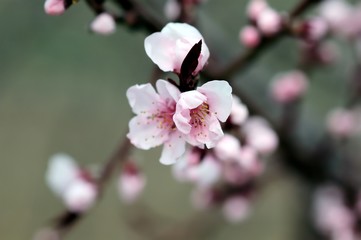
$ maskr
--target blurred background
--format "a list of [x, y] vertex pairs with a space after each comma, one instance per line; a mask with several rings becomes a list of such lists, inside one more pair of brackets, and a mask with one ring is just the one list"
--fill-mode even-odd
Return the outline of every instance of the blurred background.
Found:
[[[133, 84], [147, 82], [154, 66], [144, 53], [143, 44], [146, 33], [142, 31], [132, 32], [120, 26], [115, 34], [109, 37], [96, 36], [88, 31], [88, 25], [94, 16], [82, 1], [60, 17], [46, 16], [43, 10], [43, 1], [1, 0], [0, 5], [0, 127], [0, 239], [13, 240], [32, 239], [33, 234], [64, 209], [62, 204], [47, 187], [43, 178], [49, 157], [55, 153], [62, 152], [70, 154], [82, 165], [98, 165], [104, 162], [117, 145], [126, 131], [128, 122], [132, 114], [125, 96], [126, 89]], [[134, 155], [147, 176], [148, 184], [144, 193], [137, 204], [129, 206], [121, 203], [113, 182], [109, 185], [102, 200], [67, 236], [68, 240], [83, 239], [148, 239], [128, 225], [134, 211], [139, 212], [147, 205], [156, 216], [153, 221], [163, 224], [165, 228], [182, 228], [185, 222], [196, 214], [190, 203], [190, 186], [178, 183], [173, 179], [169, 167], [158, 164], [159, 149], [148, 151], [136, 151]], [[230, 224], [224, 221], [220, 213], [216, 211], [209, 211], [201, 214], [201, 221], [211, 225], [202, 239], [221, 239], [284, 240], [293, 239], [302, 232], [302, 226], [308, 189], [293, 174], [286, 171], [273, 159], [268, 164], [269, 178], [259, 190], [252, 214], [244, 223]], [[351, 49], [339, 46], [339, 57], [336, 64], [313, 71], [310, 77], [312, 81], [303, 110], [302, 120], [311, 124], [315, 137], [303, 136], [312, 142], [321, 132], [326, 112], [334, 106], [342, 104], [346, 90], [345, 83], [352, 69]], [[247, 1], [235, 0], [210, 0], [202, 8], [200, 14], [200, 29], [204, 30], [205, 39], [211, 48], [221, 48], [217, 43], [225, 40], [229, 43], [224, 51], [224, 58], [234, 57], [242, 50], [238, 38], [239, 31], [246, 21], [244, 8]], [[268, 82], [277, 73], [295, 68], [298, 58], [295, 40], [285, 39], [268, 51], [240, 76], [237, 84], [255, 95], [262, 106], [267, 107], [269, 103]], [[277, 9], [289, 9], [296, 1], [269, 1]], [[145, 1], [157, 12], [162, 13], [163, 0]], [[279, 109], [271, 109], [275, 115]], [[332, 43], [340, 45], [337, 40]]]

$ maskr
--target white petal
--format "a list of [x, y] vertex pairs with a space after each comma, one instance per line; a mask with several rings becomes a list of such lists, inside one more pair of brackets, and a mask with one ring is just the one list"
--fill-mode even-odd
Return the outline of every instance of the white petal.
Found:
[[81, 179], [77, 179], [79, 180], [74, 181], [66, 190], [63, 196], [63, 199], [65, 203], [69, 210], [76, 212], [83, 212], [89, 209], [93, 204], [94, 203], [97, 196], [97, 191], [96, 187], [92, 184]]
[[138, 148], [145, 150], [158, 146], [168, 139], [168, 133], [162, 129], [158, 127], [158, 126], [155, 122], [147, 123], [147, 118], [142, 116], [134, 116], [129, 123], [129, 132], [127, 135], [133, 145], [134, 145]]
[[184, 108], [187, 109], [192, 109], [196, 108], [208, 99], [207, 98], [204, 94], [195, 90], [191, 90], [193, 91], [189, 91], [181, 93], [179, 101], [177, 104], [177, 108], [179, 104], [180, 105]]
[[140, 114], [151, 111], [157, 108], [157, 104], [160, 100], [160, 98], [153, 87], [150, 83], [146, 83], [148, 84], [137, 85], [133, 86], [128, 89], [126, 93], [128, 100], [133, 112], [136, 114]]
[[169, 23], [162, 29], [161, 33], [162, 33], [175, 40], [181, 38], [185, 38], [183, 37], [198, 39], [198, 41], [202, 39], [204, 39], [203, 38], [199, 31], [194, 27], [188, 24], [184, 23]]
[[232, 87], [226, 81], [220, 80], [215, 80], [208, 82], [201, 86], [197, 88], [197, 90], [207, 96], [207, 102], [209, 105], [211, 112], [215, 113], [220, 121], [225, 122], [229, 116], [231, 112], [232, 104]]
[[179, 99], [181, 94], [178, 88], [172, 84], [165, 80], [159, 79], [156, 83], [156, 87], [159, 94], [163, 99], [169, 98], [172, 99], [177, 102]]
[[78, 171], [78, 167], [73, 158], [65, 154], [56, 154], [51, 157], [48, 164], [48, 168], [46, 172], [46, 181], [51, 190], [58, 195], [62, 195], [71, 182], [75, 180], [77, 176]]
[[169, 140], [170, 141], [165, 142], [162, 152], [161, 156], [160, 161], [162, 164], [167, 165], [174, 164], [185, 152], [185, 141], [180, 133], [174, 132], [171, 136]]
[[175, 67], [174, 60], [174, 49], [175, 43], [173, 39], [159, 32], [157, 32], [152, 34], [145, 39], [144, 45], [146, 53], [151, 60], [163, 71], [167, 72], [169, 71], [173, 71]]

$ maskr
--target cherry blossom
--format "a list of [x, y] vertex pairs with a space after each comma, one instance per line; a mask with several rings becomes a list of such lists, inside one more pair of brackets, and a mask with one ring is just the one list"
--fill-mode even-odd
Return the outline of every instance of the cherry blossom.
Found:
[[110, 14], [106, 13], [101, 13], [103, 14], [99, 14], [92, 22], [90, 26], [90, 29], [94, 32], [103, 35], [109, 35], [115, 32], [116, 26], [115, 20], [114, 19]]
[[223, 205], [222, 210], [224, 216], [228, 221], [232, 223], [236, 223], [240, 222], [244, 220], [249, 216], [250, 212], [250, 204], [249, 200], [248, 200], [242, 196], [234, 196], [229, 198], [225, 201]]
[[155, 90], [151, 84], [136, 85], [129, 88], [126, 94], [131, 107], [136, 116], [132, 118], [129, 124], [129, 132], [127, 136], [130, 140], [132, 144], [141, 149], [146, 150], [164, 144], [163, 150], [159, 161], [164, 164], [172, 164], [184, 154], [185, 150], [185, 141], [182, 133], [177, 129], [173, 120], [173, 116], [176, 110], [176, 104], [180, 97], [181, 93], [175, 86], [164, 80], [158, 80], [156, 86], [158, 93]]
[[259, 45], [261, 38], [259, 31], [255, 27], [251, 26], [245, 26], [240, 32], [240, 39], [241, 43], [245, 45], [246, 47], [251, 48], [257, 47]]
[[330, 112], [328, 116], [327, 117], [327, 124], [328, 130], [333, 136], [342, 138], [351, 136], [355, 131], [357, 127], [356, 115], [353, 111], [345, 109], [337, 108]]
[[186, 141], [192, 145], [203, 148], [205, 144], [208, 148], [213, 148], [216, 144], [223, 136], [223, 132], [220, 123], [226, 121], [230, 114], [232, 106], [232, 87], [225, 81], [215, 80], [206, 83], [195, 90], [181, 93], [176, 106], [176, 111], [173, 118], [176, 128], [185, 135]]
[[60, 15], [64, 13], [65, 11], [65, 4], [64, 0], [46, 0], [44, 5], [44, 9], [47, 14], [50, 15]]
[[180, 73], [181, 66], [186, 56], [192, 47], [202, 39], [202, 46], [200, 55], [198, 59], [198, 65], [195, 70], [196, 74], [204, 67], [208, 60], [209, 56], [209, 51], [207, 46], [204, 41], [203, 37], [197, 29], [190, 25], [185, 23], [168, 23], [161, 31], [152, 34], [146, 38], [144, 44], [146, 53], [151, 59], [161, 70], [166, 72], [171, 71], [178, 73]]
[[69, 156], [65, 154], [56, 154], [50, 158], [48, 168], [46, 174], [46, 181], [51, 190], [62, 199], [69, 210], [76, 212], [83, 212], [90, 208], [93, 204], [97, 196], [97, 189], [91, 178], [90, 174], [86, 171], [79, 168], [73, 159]]
[[233, 95], [232, 94], [233, 99], [231, 112], [230, 117], [229, 119], [232, 124], [236, 125], [240, 125], [244, 123], [248, 117], [249, 116], [249, 112], [247, 106], [241, 102], [241, 101], [237, 96]]
[[241, 145], [239, 140], [233, 136], [229, 134], [225, 134], [223, 138], [218, 142], [214, 149], [214, 151], [219, 160], [227, 161], [236, 159], [240, 156], [241, 152]]
[[121, 174], [118, 181], [118, 191], [120, 195], [120, 196], [126, 203], [130, 203], [135, 201], [143, 191], [145, 186], [146, 182], [145, 176], [141, 173], [135, 164], [129, 162], [125, 165]]

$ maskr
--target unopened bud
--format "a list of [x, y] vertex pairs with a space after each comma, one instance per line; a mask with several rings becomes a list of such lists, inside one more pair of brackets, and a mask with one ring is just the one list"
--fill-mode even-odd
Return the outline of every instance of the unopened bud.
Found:
[[260, 42], [260, 35], [258, 31], [255, 27], [251, 26], [247, 26], [243, 28], [240, 33], [240, 40], [245, 46], [249, 48], [253, 48], [258, 46]]
[[115, 32], [116, 26], [115, 20], [114, 19], [110, 14], [106, 13], [101, 13], [103, 14], [99, 14], [92, 22], [90, 26], [90, 29], [94, 32], [103, 35], [109, 35]]

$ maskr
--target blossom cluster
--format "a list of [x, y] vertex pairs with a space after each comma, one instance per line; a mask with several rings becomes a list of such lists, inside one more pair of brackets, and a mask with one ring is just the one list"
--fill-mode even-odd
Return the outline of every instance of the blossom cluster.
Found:
[[342, 190], [342, 189], [334, 185], [327, 185], [319, 188], [314, 195], [313, 213], [315, 225], [320, 232], [326, 237], [331, 240], [355, 240], [360, 239], [361, 235], [358, 222], [361, 220], [361, 194], [356, 192], [356, 199], [347, 199], [346, 194]]
[[179, 85], [159, 78], [156, 83], [156, 91], [150, 83], [130, 87], [126, 94], [132, 109], [136, 116], [132, 118], [129, 124], [129, 130], [128, 137], [133, 145], [146, 150], [164, 144], [160, 160], [164, 164], [173, 164], [185, 154], [186, 143], [201, 148], [213, 148], [223, 136], [221, 122], [225, 122], [231, 113], [232, 101], [232, 88], [225, 80], [214, 80], [197, 87], [195, 85], [196, 77], [208, 61], [209, 51], [199, 31], [190, 25], [181, 23], [169, 23], [160, 32], [154, 33], [146, 38], [144, 43], [146, 52], [153, 62], [163, 71], [176, 73], [179, 77]]

